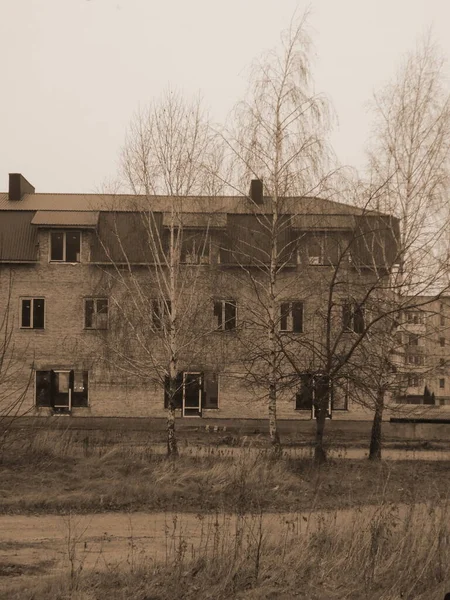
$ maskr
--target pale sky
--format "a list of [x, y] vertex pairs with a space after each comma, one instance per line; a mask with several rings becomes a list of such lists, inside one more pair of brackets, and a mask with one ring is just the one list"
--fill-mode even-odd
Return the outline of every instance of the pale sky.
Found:
[[364, 162], [364, 147], [371, 127], [366, 105], [375, 89], [392, 77], [405, 52], [414, 47], [418, 37], [432, 25], [435, 38], [445, 55], [450, 59], [450, 0], [195, 0], [0, 0], [0, 191], [7, 190], [8, 172], [22, 172], [39, 192], [95, 192], [117, 175], [117, 159], [131, 115], [139, 106], [146, 106], [170, 85], [188, 96], [200, 93], [214, 120], [221, 122], [246, 90], [248, 67], [262, 52], [277, 45], [281, 31], [287, 27], [295, 10], [301, 12], [310, 5], [316, 55], [314, 73], [317, 91], [325, 92], [332, 102], [339, 121], [332, 136], [333, 145], [342, 163], [360, 167]]

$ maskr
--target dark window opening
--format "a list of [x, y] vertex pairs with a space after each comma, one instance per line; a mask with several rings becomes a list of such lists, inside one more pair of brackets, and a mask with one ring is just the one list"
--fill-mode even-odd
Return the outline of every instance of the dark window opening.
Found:
[[31, 299], [22, 299], [21, 314], [21, 328], [40, 329], [44, 329], [45, 319], [45, 300], [41, 298], [33, 298]]
[[440, 389], [444, 389], [445, 387], [445, 378], [441, 378], [439, 381], [439, 385]]
[[314, 394], [314, 376], [311, 374], [304, 374], [300, 376], [300, 388], [296, 394], [295, 399], [295, 410], [306, 410], [310, 411], [312, 410]]
[[72, 407], [88, 407], [88, 371], [61, 370], [63, 371], [48, 370], [46, 371], [36, 371], [36, 406], [41, 407], [50, 407], [56, 410], [68, 410]]
[[342, 308], [342, 321], [343, 329], [347, 331], [352, 331], [359, 334], [363, 333], [365, 329], [365, 309], [362, 307], [355, 304], [345, 303]]
[[[199, 380], [201, 383], [201, 407], [205, 409], [217, 409], [219, 398], [219, 383], [217, 373], [207, 372], [194, 374], [181, 372], [178, 373], [174, 382], [174, 394], [173, 396], [174, 408], [178, 409], [182, 409], [183, 405], [183, 392], [189, 396], [189, 391], [191, 386], [195, 387]], [[164, 407], [167, 409], [169, 405], [170, 391], [170, 380], [169, 376], [165, 376], [164, 391]]]
[[422, 312], [418, 311], [407, 311], [406, 314], [406, 319], [408, 324], [423, 324], [424, 322], [424, 316]]
[[104, 298], [95, 298], [91, 299], [85, 299], [85, 329], [107, 329], [108, 325], [108, 299]]
[[50, 240], [51, 244], [50, 257], [51, 261], [68, 262], [73, 263], [80, 262], [81, 242], [81, 235], [79, 231], [66, 231], [62, 232], [51, 232]]
[[408, 345], [411, 346], [418, 346], [419, 344], [419, 336], [416, 334], [409, 334], [408, 339]]
[[210, 264], [210, 240], [206, 232], [184, 230], [182, 234], [180, 260], [182, 263], [191, 264]]
[[280, 307], [280, 331], [286, 332], [301, 333], [303, 332], [303, 302], [290, 302], [282, 303]]
[[218, 409], [219, 387], [219, 378], [216, 373], [206, 372], [203, 377], [204, 385], [202, 396], [202, 408], [209, 409]]
[[236, 325], [237, 305], [234, 300], [215, 300], [214, 303], [213, 314], [217, 321], [217, 330], [228, 331], [236, 329]]

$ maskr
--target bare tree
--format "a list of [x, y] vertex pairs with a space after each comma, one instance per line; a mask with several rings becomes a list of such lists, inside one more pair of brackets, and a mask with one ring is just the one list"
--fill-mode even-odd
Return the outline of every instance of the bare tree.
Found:
[[[284, 275], [285, 270], [296, 263], [295, 241], [288, 234], [302, 198], [319, 194], [325, 187], [329, 155], [326, 139], [329, 117], [329, 110], [326, 98], [314, 92], [310, 63], [311, 43], [307, 29], [307, 14], [281, 35], [281, 48], [267, 53], [254, 65], [247, 99], [238, 105], [235, 112], [234, 131], [226, 136], [237, 178], [231, 183], [247, 200], [248, 224], [242, 222], [241, 235], [233, 261], [244, 267], [237, 276], [247, 280], [246, 312], [247, 323], [258, 335], [247, 336], [247, 369], [251, 380], [267, 388], [270, 439], [275, 449], [280, 450], [280, 439], [277, 424], [277, 395], [284, 386], [280, 344], [280, 303], [289, 293]], [[262, 186], [255, 195], [246, 193], [249, 179], [255, 180], [255, 186]]]
[[[450, 144], [450, 98], [444, 84], [443, 61], [429, 34], [417, 43], [416, 49], [407, 55], [394, 80], [375, 95], [373, 104], [374, 124], [374, 135], [369, 155], [371, 179], [377, 208], [394, 214], [400, 219], [401, 231], [399, 242], [399, 268], [392, 274], [391, 287], [395, 294], [400, 315], [402, 307], [423, 307], [423, 295], [436, 299], [448, 289], [448, 235], [449, 223], [448, 204]], [[370, 458], [381, 457], [381, 422], [384, 402], [380, 390], [379, 400], [374, 414]], [[388, 329], [389, 337], [393, 340], [398, 319]]]
[[26, 349], [20, 349], [15, 346], [13, 337], [15, 316], [12, 299], [13, 283], [14, 279], [12, 269], [0, 264], [0, 285], [5, 292], [2, 296], [2, 303], [0, 307], [0, 449], [3, 447], [13, 421], [26, 413], [29, 409], [24, 403], [31, 381], [31, 374], [25, 375], [24, 369], [25, 363]]
[[[203, 113], [200, 101], [189, 103], [176, 93], [167, 92], [160, 102], [137, 114], [131, 124], [123, 152], [122, 163], [125, 182], [134, 194], [109, 208], [110, 247], [100, 240], [101, 249], [110, 265], [105, 268], [104, 285], [108, 285], [111, 304], [113, 334], [107, 346], [110, 361], [120, 371], [132, 373], [142, 380], [160, 382], [164, 388], [167, 408], [167, 450], [170, 457], [178, 454], [175, 430], [175, 413], [180, 392], [179, 371], [195, 357], [199, 339], [211, 325], [201, 320], [204, 309], [200, 287], [206, 285], [201, 264], [209, 262], [211, 243], [209, 232], [210, 218], [201, 207], [216, 193], [214, 169], [220, 161], [207, 119]], [[188, 212], [198, 214], [191, 217], [190, 229], [185, 217]], [[127, 213], [118, 214], [122, 207]]]

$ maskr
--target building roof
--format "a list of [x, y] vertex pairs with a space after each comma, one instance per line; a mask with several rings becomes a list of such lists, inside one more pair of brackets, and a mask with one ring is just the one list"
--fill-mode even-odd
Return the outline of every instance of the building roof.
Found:
[[[199, 228], [221, 228], [231, 233], [235, 217], [249, 215], [272, 213], [271, 199], [266, 197], [261, 205], [256, 205], [247, 198], [233, 196], [172, 198], [167, 196], [144, 196], [89, 194], [24, 194], [21, 200], [10, 201], [7, 193], [0, 193], [0, 261], [37, 261], [37, 231], [39, 227], [68, 227], [95, 228], [98, 234], [93, 244], [91, 259], [95, 262], [115, 261], [120, 262], [132, 256], [132, 262], [149, 262], [149, 249], [142, 240], [147, 239], [146, 222], [161, 233], [163, 227], [169, 225], [172, 203], [175, 202], [175, 210], [184, 227]], [[332, 200], [314, 197], [293, 197], [282, 200], [280, 214], [289, 215], [291, 228], [299, 230], [349, 230], [362, 226], [360, 220], [386, 218], [380, 213], [368, 211]]]
[[96, 227], [98, 222], [99, 215], [99, 211], [48, 211], [38, 210], [31, 221], [31, 225], [50, 227]]
[[[150, 210], [158, 212], [170, 211], [171, 198], [167, 196], [144, 196], [93, 194], [25, 194], [20, 201], [9, 201], [7, 193], [0, 193], [0, 210], [69, 211], [125, 211]], [[245, 197], [228, 196], [202, 197], [187, 196], [176, 200], [177, 208], [184, 213], [231, 213], [250, 214], [255, 213], [255, 205]], [[361, 215], [369, 212], [360, 208], [327, 199], [314, 197], [294, 197], [283, 200], [282, 212], [293, 214]], [[271, 203], [269, 198], [265, 198], [264, 204], [257, 207], [257, 212], [262, 214], [271, 212]]]
[[38, 258], [37, 254], [38, 232], [36, 227], [31, 226], [31, 221], [35, 213], [32, 211], [10, 211], [0, 214], [0, 262], [35, 262]]

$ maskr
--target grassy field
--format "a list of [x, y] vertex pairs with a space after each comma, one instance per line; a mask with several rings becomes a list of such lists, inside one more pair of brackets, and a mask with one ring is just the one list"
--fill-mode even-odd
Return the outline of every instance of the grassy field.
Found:
[[[183, 456], [172, 462], [156, 451], [154, 437], [146, 444], [145, 432], [87, 432], [44, 430], [18, 431], [7, 440], [0, 457], [0, 514], [53, 514], [70, 521], [76, 514], [142, 511], [192, 513], [200, 519], [218, 514], [231, 514], [236, 524], [232, 532], [224, 530], [220, 523], [211, 530], [208, 543], [194, 548], [191, 540], [167, 531], [169, 551], [163, 565], [133, 554], [134, 542], [130, 535], [125, 566], [100, 570], [85, 570], [74, 545], [67, 544], [66, 572], [51, 575], [43, 556], [41, 566], [15, 564], [13, 560], [0, 566], [0, 598], [15, 600], [123, 600], [130, 598], [141, 600], [226, 600], [230, 599], [391, 600], [442, 600], [445, 591], [450, 591], [450, 462], [341, 460], [346, 449], [336, 445], [327, 464], [317, 467], [308, 459], [271, 459], [265, 438], [236, 436], [224, 444], [216, 433], [199, 439], [185, 436], [182, 441]], [[279, 539], [269, 536], [263, 522], [270, 513], [298, 514], [326, 509], [338, 524], [341, 509], [355, 508], [351, 527], [335, 528], [329, 519], [304, 536], [286, 535], [281, 529]], [[376, 507], [368, 519], [364, 506]], [[231, 446], [236, 452], [226, 454]]]
[[332, 459], [318, 470], [309, 459], [284, 459], [274, 462], [265, 448], [243, 446], [228, 457], [228, 449], [215, 445], [199, 447], [195, 444], [185, 447], [183, 456], [173, 463], [168, 461], [150, 445], [121, 443], [120, 439], [87, 443], [74, 432], [43, 431], [31, 436], [19, 436], [4, 448], [0, 464], [0, 513], [57, 513], [62, 511], [87, 512], [129, 510], [150, 510], [206, 511], [235, 509], [238, 505], [246, 509], [260, 508], [272, 511], [309, 510], [313, 507], [332, 509], [378, 503], [382, 499], [389, 502], [414, 502], [416, 498], [445, 497], [449, 492], [449, 463], [445, 461], [394, 461], [373, 463], [366, 460]]

